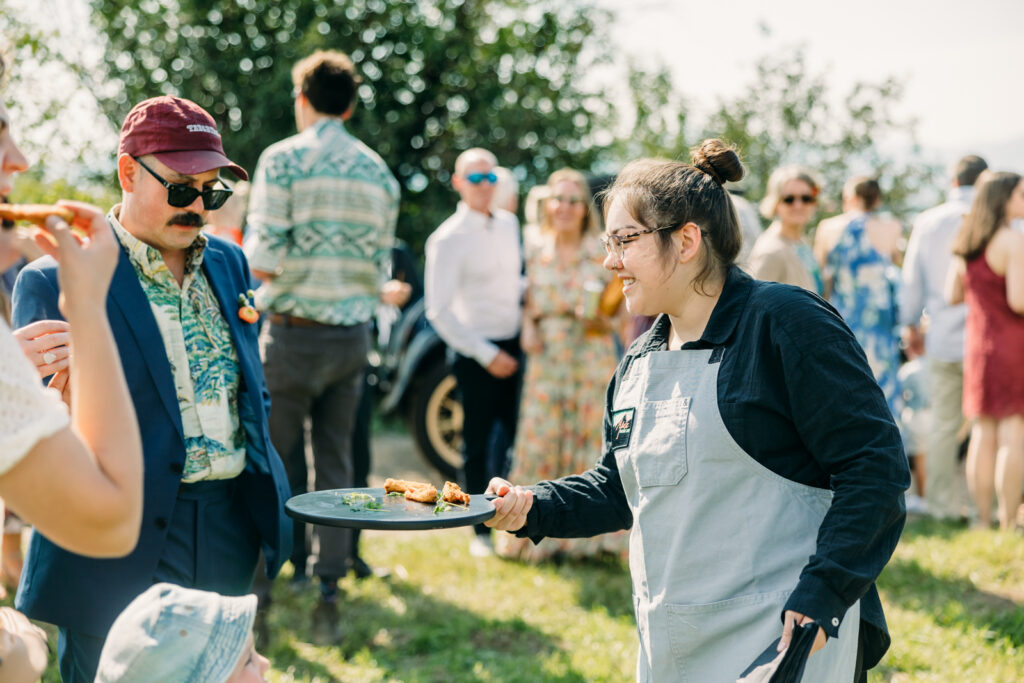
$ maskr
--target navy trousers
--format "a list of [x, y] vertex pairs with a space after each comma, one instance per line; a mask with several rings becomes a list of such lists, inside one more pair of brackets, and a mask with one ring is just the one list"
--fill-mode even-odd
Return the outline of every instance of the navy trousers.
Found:
[[[227, 595], [243, 595], [249, 593], [259, 553], [260, 537], [234, 479], [182, 485], [179, 491], [163, 552], [153, 577], [153, 583], [166, 582]], [[60, 674], [64, 683], [93, 683], [106, 634], [93, 634], [59, 628], [58, 653]]]

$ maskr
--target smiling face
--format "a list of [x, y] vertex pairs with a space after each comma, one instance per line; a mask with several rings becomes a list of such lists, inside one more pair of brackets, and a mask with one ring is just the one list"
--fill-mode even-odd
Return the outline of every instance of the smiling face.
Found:
[[776, 214], [783, 225], [803, 230], [813, 216], [816, 206], [815, 197], [816, 193], [810, 184], [802, 180], [792, 179], [783, 184], [776, 210]]
[[[119, 219], [126, 230], [139, 240], [155, 248], [163, 254], [166, 260], [170, 254], [181, 254], [195, 241], [206, 220], [207, 212], [204, 208], [202, 198], [198, 197], [187, 207], [173, 207], [168, 202], [168, 190], [153, 176], [127, 155], [122, 155], [118, 161], [119, 177], [124, 194]], [[146, 156], [141, 159], [156, 173], [169, 183], [189, 185], [199, 190], [215, 186], [218, 181], [219, 169], [214, 169], [197, 175], [184, 175], [172, 170], [152, 156]]]
[[580, 235], [583, 230], [583, 222], [587, 212], [583, 190], [575, 182], [568, 180], [560, 180], [550, 188], [550, 196], [545, 202], [545, 210], [547, 214], [548, 223], [555, 232], [576, 236]]
[[472, 158], [460, 168], [453, 178], [453, 185], [463, 202], [472, 210], [486, 214], [490, 212], [490, 206], [494, 196], [495, 184], [486, 178], [477, 183], [473, 183], [467, 178], [476, 174], [486, 175], [493, 172], [496, 165], [489, 160], [478, 156]]
[[[616, 273], [623, 283], [623, 291], [628, 311], [634, 315], [652, 316], [672, 310], [677, 300], [676, 293], [680, 284], [686, 281], [686, 274], [673, 252], [666, 252], [662, 250], [658, 236], [654, 233], [639, 235], [623, 245], [621, 260], [614, 252], [607, 254], [603, 267]], [[626, 235], [649, 229], [631, 215], [621, 199], [615, 198], [609, 208], [606, 219], [606, 233], [610, 235]]]
[[0, 102], [0, 198], [6, 197], [13, 188], [13, 182], [15, 174], [23, 172], [28, 169], [28, 161], [16, 144], [11, 134], [9, 114], [5, 106]]

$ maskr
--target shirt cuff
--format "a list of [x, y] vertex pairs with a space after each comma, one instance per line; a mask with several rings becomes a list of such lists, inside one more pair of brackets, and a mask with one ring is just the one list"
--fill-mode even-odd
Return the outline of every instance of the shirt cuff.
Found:
[[485, 370], [497, 356], [500, 350], [496, 345], [487, 341], [483, 341], [478, 348], [474, 349], [472, 356]]
[[517, 537], [528, 538], [538, 545], [546, 535], [540, 530], [544, 527], [542, 519], [547, 508], [551, 507], [552, 502], [545, 494], [542, 487], [534, 486], [523, 487], [533, 492], [533, 504], [528, 512], [524, 525], [514, 533]]
[[843, 599], [817, 577], [805, 575], [800, 580], [797, 587], [790, 596], [783, 609], [783, 617], [785, 611], [793, 611], [811, 617], [822, 627], [829, 638], [838, 638], [839, 627], [848, 608]]

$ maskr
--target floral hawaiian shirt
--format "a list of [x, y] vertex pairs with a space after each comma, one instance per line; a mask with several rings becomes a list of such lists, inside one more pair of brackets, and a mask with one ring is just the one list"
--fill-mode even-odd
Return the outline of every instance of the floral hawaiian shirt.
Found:
[[162, 336], [171, 368], [181, 414], [186, 450], [186, 459], [182, 479], [184, 483], [236, 477], [244, 469], [246, 454], [245, 434], [239, 418], [238, 399], [240, 371], [238, 358], [227, 323], [209, 283], [201, 268], [207, 238], [201, 234], [188, 250], [184, 280], [180, 287], [158, 251], [129, 234], [116, 218], [120, 206], [115, 206], [108, 215], [108, 219], [132, 263], [151, 308]]

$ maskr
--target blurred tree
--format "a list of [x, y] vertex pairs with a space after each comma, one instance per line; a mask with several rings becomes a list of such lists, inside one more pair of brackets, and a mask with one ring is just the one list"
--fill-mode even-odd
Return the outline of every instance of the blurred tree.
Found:
[[33, 165], [24, 173], [17, 176], [15, 192], [12, 196], [12, 201], [51, 204], [60, 199], [68, 199], [89, 202], [105, 209], [120, 201], [120, 189], [113, 184], [94, 184], [84, 187], [80, 184], [71, 182], [64, 178], [50, 179], [45, 178], [45, 168], [40, 165]]
[[418, 249], [428, 234], [453, 210], [456, 198], [448, 183], [456, 155], [471, 146], [486, 146], [528, 186], [565, 164], [588, 169], [602, 150], [592, 136], [609, 125], [610, 105], [601, 94], [581, 89], [582, 76], [600, 59], [588, 46], [601, 39], [609, 16], [586, 1], [524, 0], [338, 0], [314, 3], [303, 0], [240, 0], [212, 4], [204, 0], [92, 0], [94, 22], [110, 44], [105, 79], [113, 84], [101, 102], [111, 121], [118, 125], [134, 103], [159, 93], [178, 94], [198, 102], [219, 120], [229, 155], [251, 170], [267, 145], [294, 133], [290, 72], [294, 63], [316, 49], [340, 49], [351, 56], [364, 80], [359, 92], [360, 104], [349, 124], [350, 131], [382, 155], [404, 188], [399, 234]]
[[[30, 0], [0, 0], [0, 50], [7, 67], [0, 94], [10, 113], [14, 137], [31, 164], [31, 172], [18, 178], [12, 197], [19, 201], [41, 201], [42, 194], [54, 179], [62, 179], [53, 186], [66, 191], [74, 190], [75, 198], [108, 197], [117, 186], [111, 149], [117, 142], [116, 131], [109, 130], [106, 118], [100, 115], [93, 92], [81, 87], [80, 72], [87, 72], [95, 59], [95, 50], [87, 59], [86, 41], [70, 40], [50, 19], [31, 12]], [[62, 16], [63, 21], [74, 21], [73, 16]], [[77, 13], [82, 15], [84, 8], [77, 8]]]
[[902, 96], [902, 84], [891, 78], [876, 84], [858, 83], [845, 98], [835, 101], [828, 87], [828, 73], [809, 70], [801, 48], [773, 51], [756, 62], [755, 77], [739, 96], [721, 101], [708, 118], [699, 136], [688, 129], [687, 107], [673, 84], [672, 75], [663, 67], [647, 73], [631, 64], [628, 78], [634, 126], [630, 135], [616, 141], [614, 148], [620, 160], [652, 155], [689, 161], [689, 148], [705, 137], [719, 137], [737, 146], [747, 171], [740, 187], [747, 198], [757, 203], [764, 194], [768, 175], [781, 164], [803, 163], [817, 170], [825, 180], [826, 200], [821, 207], [826, 215], [839, 212], [842, 183], [854, 173], [878, 176], [885, 193], [885, 207], [901, 218], [939, 198], [940, 169], [922, 159], [914, 136], [915, 120], [899, 120], [893, 111]]
[[662, 63], [649, 72], [630, 59], [627, 65], [627, 80], [632, 130], [631, 134], [616, 139], [612, 148], [614, 158], [621, 161], [644, 157], [661, 156], [689, 161], [686, 142], [687, 104], [674, 86], [671, 71]]
[[749, 198], [757, 202], [763, 195], [769, 174], [781, 164], [801, 163], [817, 170], [825, 181], [826, 202], [822, 208], [827, 213], [839, 212], [842, 184], [854, 174], [877, 176], [884, 191], [885, 208], [902, 218], [937, 199], [937, 188], [942, 186], [939, 168], [922, 160], [915, 136], [915, 120], [900, 120], [893, 111], [902, 96], [903, 85], [891, 77], [875, 84], [857, 83], [837, 107], [828, 86], [828, 73], [809, 70], [802, 49], [783, 50], [764, 57], [756, 64], [756, 77], [741, 96], [722, 101], [708, 121], [704, 136], [719, 136], [737, 145], [749, 174], [742, 182]]

